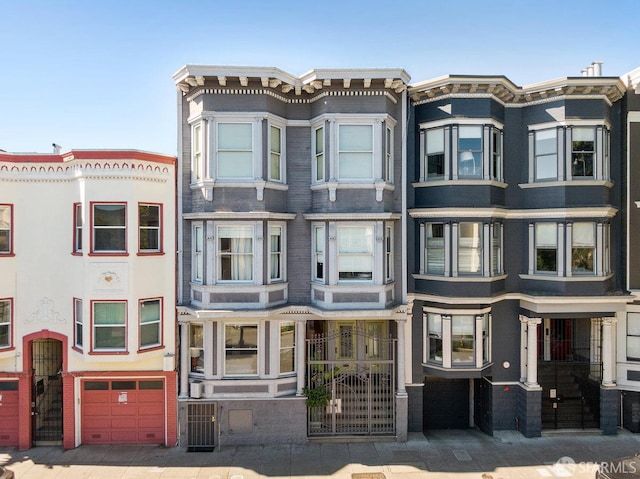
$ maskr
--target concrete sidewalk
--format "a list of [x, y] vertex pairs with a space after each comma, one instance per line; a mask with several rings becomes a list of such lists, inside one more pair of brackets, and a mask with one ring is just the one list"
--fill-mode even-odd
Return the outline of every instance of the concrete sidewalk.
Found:
[[[430, 431], [425, 435], [412, 432], [407, 443], [387, 442], [313, 442], [303, 445], [241, 446], [223, 447], [207, 453], [200, 452], [188, 453], [182, 449], [151, 446], [83, 446], [66, 452], [58, 447], [36, 447], [26, 451], [0, 451], [0, 464], [15, 472], [16, 479], [133, 479], [152, 478], [211, 479], [304, 478], [367, 479], [476, 478], [480, 479], [575, 478], [593, 478], [598, 464], [640, 452], [640, 436], [620, 429], [618, 436], [605, 436], [580, 432], [529, 439], [514, 431], [498, 432], [492, 437], [475, 430], [457, 431]], [[625, 471], [629, 478], [640, 477], [640, 471]]]

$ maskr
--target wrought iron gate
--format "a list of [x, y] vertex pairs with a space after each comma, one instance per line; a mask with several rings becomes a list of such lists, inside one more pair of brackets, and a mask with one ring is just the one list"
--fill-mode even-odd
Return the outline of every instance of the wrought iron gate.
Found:
[[32, 342], [32, 367], [34, 372], [32, 390], [32, 417], [33, 439], [34, 445], [56, 445], [61, 444], [63, 427], [62, 382], [62, 342], [52, 339], [39, 339]]
[[[354, 328], [347, 330], [342, 330], [332, 335], [319, 335], [307, 340], [307, 385], [305, 392], [308, 398], [308, 436], [362, 435], [387, 435], [395, 433], [395, 348], [396, 340], [367, 334], [362, 330]], [[357, 344], [364, 353], [361, 358], [355, 353]]]
[[208, 452], [212, 451], [216, 445], [216, 403], [189, 403], [187, 409], [187, 427], [188, 451], [193, 452]]

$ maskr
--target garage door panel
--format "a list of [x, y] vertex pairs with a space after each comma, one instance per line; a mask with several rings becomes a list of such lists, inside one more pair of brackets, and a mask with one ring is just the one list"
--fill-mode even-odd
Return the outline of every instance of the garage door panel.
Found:
[[[18, 446], [18, 390], [0, 390], [0, 446]], [[18, 387], [16, 382], [15, 385], [5, 383], [2, 387], [9, 388]]]
[[165, 389], [158, 389], [158, 385], [164, 387], [164, 380], [132, 380], [128, 379], [107, 381], [109, 388], [98, 390], [83, 390], [82, 419], [82, 440], [84, 444], [163, 444], [165, 435]]

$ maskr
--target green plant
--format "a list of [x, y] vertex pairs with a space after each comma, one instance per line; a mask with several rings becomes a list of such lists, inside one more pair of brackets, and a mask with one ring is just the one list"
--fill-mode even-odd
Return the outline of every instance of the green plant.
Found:
[[304, 388], [303, 392], [306, 397], [306, 403], [307, 407], [311, 408], [316, 407], [324, 407], [328, 405], [330, 401], [331, 397], [331, 393], [325, 386], [321, 386], [316, 388]]

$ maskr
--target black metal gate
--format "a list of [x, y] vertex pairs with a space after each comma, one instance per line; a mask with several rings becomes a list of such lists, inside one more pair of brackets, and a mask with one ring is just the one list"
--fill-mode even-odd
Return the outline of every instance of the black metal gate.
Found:
[[[305, 391], [308, 398], [308, 436], [362, 435], [390, 435], [395, 433], [395, 348], [396, 340], [367, 334], [361, 329], [353, 328], [339, 331], [332, 335], [319, 335], [307, 340], [307, 385]], [[360, 357], [354, 353], [358, 344], [365, 353]]]
[[216, 445], [216, 429], [215, 427], [217, 419], [216, 414], [216, 403], [189, 403], [187, 409], [187, 441], [188, 451], [195, 452], [208, 452], [212, 451]]
[[56, 445], [61, 444], [63, 431], [63, 416], [62, 395], [63, 391], [62, 378], [62, 342], [52, 339], [40, 339], [32, 341], [32, 367], [33, 371], [32, 400], [32, 421], [33, 445]]

